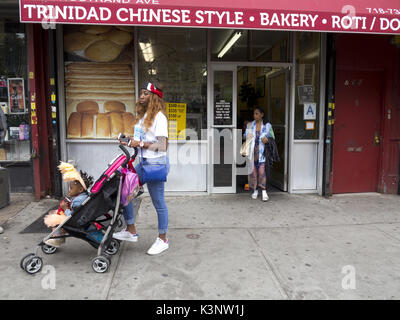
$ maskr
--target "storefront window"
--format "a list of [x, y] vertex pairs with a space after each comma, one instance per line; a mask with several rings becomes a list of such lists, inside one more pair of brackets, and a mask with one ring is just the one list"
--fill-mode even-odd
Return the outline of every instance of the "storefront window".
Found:
[[319, 75], [320, 69], [320, 33], [301, 32], [296, 34], [296, 69], [295, 118], [294, 139], [319, 139], [319, 85], [320, 79]]
[[135, 103], [135, 94], [133, 42], [133, 27], [97, 25], [66, 25], [64, 29], [65, 92], [66, 102], [67, 138], [72, 140], [81, 139], [116, 139], [121, 132], [132, 137]]
[[215, 61], [245, 61], [268, 62], [289, 62], [289, 32], [275, 31], [245, 30], [237, 30], [219, 29], [211, 31], [211, 59]]
[[27, 60], [26, 51], [27, 53], [25, 28], [23, 24], [0, 19], [0, 107], [5, 116], [7, 128], [6, 134], [0, 146], [0, 162], [19, 162], [30, 161], [30, 128], [28, 102]]
[[164, 87], [164, 100], [167, 104], [168, 111], [170, 140], [181, 140], [188, 139], [192, 140], [201, 139], [201, 129], [207, 129], [207, 96], [206, 31], [201, 29], [165, 28], [146, 28], [138, 28], [138, 35], [139, 85], [155, 79]]

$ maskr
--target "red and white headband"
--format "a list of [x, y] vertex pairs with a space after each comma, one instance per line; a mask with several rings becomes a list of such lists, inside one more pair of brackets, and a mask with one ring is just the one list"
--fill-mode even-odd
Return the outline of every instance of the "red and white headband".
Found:
[[145, 84], [142, 89], [146, 89], [146, 90], [151, 92], [157, 95], [161, 98], [163, 98], [163, 93], [161, 89], [159, 89], [151, 83], [149, 82]]

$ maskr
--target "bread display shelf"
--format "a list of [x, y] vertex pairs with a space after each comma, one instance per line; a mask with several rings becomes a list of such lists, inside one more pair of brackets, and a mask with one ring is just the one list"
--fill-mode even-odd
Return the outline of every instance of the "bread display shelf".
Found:
[[119, 133], [122, 132], [128, 135], [133, 135], [134, 107], [135, 96], [134, 91], [134, 79], [131, 65], [118, 63], [73, 62], [66, 64], [65, 69], [66, 114], [67, 118], [67, 139], [77, 139], [81, 140], [92, 139], [116, 139]]
[[73, 112], [68, 119], [67, 132], [67, 139], [116, 139], [120, 133], [124, 133], [129, 136], [133, 136], [133, 125], [134, 117], [132, 113], [124, 112], [125, 113], [114, 112], [93, 114], [87, 113]]

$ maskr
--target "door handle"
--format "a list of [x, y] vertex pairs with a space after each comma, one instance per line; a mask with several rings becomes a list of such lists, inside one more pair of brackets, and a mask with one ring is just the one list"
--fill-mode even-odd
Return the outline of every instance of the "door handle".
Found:
[[374, 141], [374, 145], [376, 146], [380, 144], [380, 137], [377, 131], [375, 131]]
[[237, 127], [234, 125], [211, 125], [211, 128], [215, 128], [219, 129], [217, 128], [221, 129], [226, 128], [230, 129], [235, 128]]

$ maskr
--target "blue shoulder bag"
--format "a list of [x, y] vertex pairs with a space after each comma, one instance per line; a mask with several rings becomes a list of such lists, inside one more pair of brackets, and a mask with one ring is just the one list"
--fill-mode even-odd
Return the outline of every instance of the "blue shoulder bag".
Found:
[[168, 175], [167, 169], [166, 158], [163, 163], [159, 162], [152, 163], [147, 161], [143, 161], [143, 157], [141, 157], [142, 169], [142, 183], [151, 182], [166, 182], [167, 180], [167, 173]]

